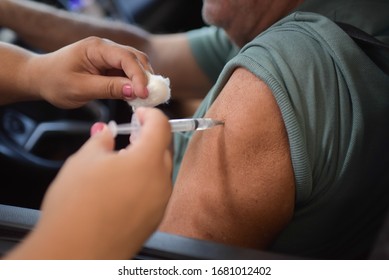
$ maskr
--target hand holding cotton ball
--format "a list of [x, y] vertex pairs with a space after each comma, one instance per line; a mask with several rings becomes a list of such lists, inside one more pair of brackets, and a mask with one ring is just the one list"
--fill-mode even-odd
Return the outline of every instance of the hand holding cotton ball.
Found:
[[134, 108], [141, 107], [154, 107], [160, 104], [165, 103], [170, 99], [170, 80], [160, 75], [156, 75], [149, 73], [151, 72], [146, 72], [148, 78], [148, 82], [147, 89], [149, 94], [147, 98], [143, 99], [139, 98], [134, 99], [130, 101], [127, 101], [130, 106]]

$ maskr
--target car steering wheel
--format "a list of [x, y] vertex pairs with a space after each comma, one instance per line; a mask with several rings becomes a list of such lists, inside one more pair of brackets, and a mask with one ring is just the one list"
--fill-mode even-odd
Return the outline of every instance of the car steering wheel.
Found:
[[[111, 100], [101, 100], [90, 102], [78, 109], [66, 110], [57, 108], [44, 101], [22, 102], [0, 107], [0, 167], [2, 167], [0, 189], [0, 203], [24, 207], [39, 208], [41, 201], [47, 188], [68, 156], [75, 152], [89, 137], [90, 127], [96, 122], [107, 122], [111, 119], [122, 121], [117, 115], [122, 102]], [[61, 8], [65, 8], [64, 1], [51, 0], [39, 1]], [[20, 44], [17, 35], [11, 43]], [[126, 115], [126, 121], [131, 117]], [[22, 43], [22, 47], [29, 48]], [[123, 114], [128, 114], [129, 107], [127, 112]]]
[[2, 169], [2, 181], [0, 189], [0, 203], [33, 208], [38, 208], [40, 204], [46, 189], [68, 156], [75, 152], [89, 137], [89, 130], [94, 122], [106, 122], [110, 119], [109, 108], [103, 101], [92, 101], [80, 108], [69, 110], [58, 109], [44, 101], [17, 103], [0, 107], [0, 165]]

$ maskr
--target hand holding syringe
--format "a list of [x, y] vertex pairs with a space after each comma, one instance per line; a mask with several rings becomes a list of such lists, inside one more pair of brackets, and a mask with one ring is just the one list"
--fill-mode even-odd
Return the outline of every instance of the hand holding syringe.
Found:
[[[188, 119], [175, 119], [169, 120], [171, 127], [171, 132], [179, 132], [199, 130], [204, 130], [212, 128], [218, 125], [223, 125], [224, 122], [216, 120], [209, 118], [192, 118]], [[110, 128], [115, 138], [118, 134], [122, 134], [126, 135], [136, 133], [142, 128], [138, 121], [133, 118], [131, 123], [118, 124], [114, 121], [110, 121], [108, 124], [109, 130]]]

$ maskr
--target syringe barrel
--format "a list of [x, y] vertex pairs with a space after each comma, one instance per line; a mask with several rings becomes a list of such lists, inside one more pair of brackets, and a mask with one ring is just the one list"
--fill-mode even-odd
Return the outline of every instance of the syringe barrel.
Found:
[[[169, 120], [171, 127], [171, 132], [182, 132], [187, 131], [202, 130], [210, 128], [224, 123], [208, 118], [195, 118], [193, 119], [179, 119]], [[117, 125], [115, 121], [111, 121], [108, 125], [115, 137], [118, 134], [132, 134], [136, 133], [142, 128], [135, 118], [133, 118], [131, 123]]]
[[218, 123], [213, 120], [209, 118], [193, 118], [191, 119], [181, 119], [169, 120], [170, 125], [171, 124], [172, 128], [172, 132], [190, 131], [197, 130], [204, 130], [212, 127], [216, 125]]
[[198, 121], [195, 119], [177, 119], [173, 120], [170, 120], [169, 122], [171, 126], [172, 130], [172, 132], [189, 131], [191, 131], [195, 130], [198, 126]]

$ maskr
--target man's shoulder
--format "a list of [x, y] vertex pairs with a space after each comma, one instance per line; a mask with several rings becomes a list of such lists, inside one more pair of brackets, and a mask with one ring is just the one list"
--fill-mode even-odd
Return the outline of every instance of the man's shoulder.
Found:
[[275, 52], [292, 50], [297, 53], [301, 52], [306, 53], [304, 46], [314, 45], [319, 48], [333, 48], [338, 46], [338, 49], [343, 51], [349, 47], [343, 44], [352, 42], [348, 35], [338, 26], [338, 24], [326, 17], [319, 14], [308, 12], [296, 12], [279, 21], [255, 38], [244, 47], [242, 51], [252, 46], [259, 45], [263, 45], [271, 47]]

